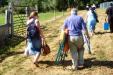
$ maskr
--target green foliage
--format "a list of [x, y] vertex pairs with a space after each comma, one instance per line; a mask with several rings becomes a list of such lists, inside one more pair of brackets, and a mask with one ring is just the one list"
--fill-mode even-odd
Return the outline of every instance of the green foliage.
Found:
[[[34, 7], [36, 4], [38, 7], [39, 12], [44, 12], [48, 11], [53, 10], [55, 9], [60, 11], [65, 10], [68, 8], [77, 7], [80, 9], [83, 9], [87, 4], [91, 5], [94, 4], [98, 4], [105, 1], [113, 1], [111, 0], [2, 0], [2, 6], [7, 5], [9, 1], [10, 2], [13, 2], [14, 4], [15, 5], [24, 6], [28, 6], [32, 7], [30, 6]], [[21, 13], [25, 12], [25, 10], [24, 12], [22, 7], [22, 9], [20, 8], [18, 8], [20, 14]]]
[[44, 12], [54, 9], [55, 3], [54, 5], [55, 0], [39, 0], [38, 3], [38, 5], [39, 11], [43, 11]]
[[7, 8], [7, 6], [3, 7], [0, 8], [0, 13], [5, 13], [5, 11]]
[[8, 4], [8, 0], [0, 0], [0, 7], [3, 7]]
[[57, 0], [56, 3], [56, 7], [59, 11], [64, 10], [68, 7], [68, 3], [67, 0]]

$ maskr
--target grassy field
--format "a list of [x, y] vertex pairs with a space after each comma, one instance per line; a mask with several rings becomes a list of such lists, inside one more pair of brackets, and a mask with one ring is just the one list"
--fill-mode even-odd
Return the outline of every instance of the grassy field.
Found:
[[[54, 14], [54, 12], [50, 11], [52, 12], [40, 13], [39, 14], [39, 20], [42, 22], [49, 20], [53, 18], [56, 18], [54, 17], [57, 16], [56, 17], [59, 16], [63, 15], [62, 12], [56, 12], [55, 14], [57, 15], [55, 15]], [[5, 14], [0, 14], [0, 25], [6, 24], [5, 23]], [[16, 17], [17, 17], [17, 15], [13, 16]]]
[[40, 13], [39, 16], [40, 21], [43, 22], [47, 20], [49, 20], [53, 18], [55, 18], [55, 16], [61, 16], [62, 14], [62, 12], [57, 12], [55, 13], [56, 15], [55, 14], [54, 16], [54, 12], [49, 12], [47, 13]]
[[5, 18], [4, 14], [0, 14], [0, 25], [6, 24], [5, 23]]
[[[81, 70], [77, 70], [75, 71], [64, 69], [67, 67], [71, 65], [71, 58], [69, 53], [68, 56], [66, 59], [66, 60], [63, 65], [55, 65], [54, 62], [57, 51], [59, 44], [59, 35], [60, 31], [59, 30], [64, 21], [64, 19], [68, 16], [65, 16], [61, 18], [46, 25], [43, 25], [46, 27], [43, 31], [45, 35], [47, 42], [49, 45], [51, 49], [51, 53], [49, 55], [45, 56], [41, 56], [39, 60], [39, 67], [36, 67], [36, 66], [32, 64], [32, 59], [31, 57], [27, 57], [23, 56], [23, 52], [26, 44], [26, 42], [24, 41], [19, 44], [15, 46], [4, 49], [5, 52], [2, 54], [0, 54], [0, 75], [113, 75], [113, 34], [109, 33], [109, 31], [104, 31], [103, 28], [102, 24], [104, 23], [105, 14], [103, 13], [106, 11], [99, 9], [98, 8], [97, 12], [99, 16], [99, 22], [96, 27], [96, 34], [92, 37], [91, 38], [91, 42], [93, 54], [91, 55], [88, 54], [86, 49], [84, 56], [85, 60], [85, 68]], [[86, 11], [80, 11], [79, 14], [85, 18]]]

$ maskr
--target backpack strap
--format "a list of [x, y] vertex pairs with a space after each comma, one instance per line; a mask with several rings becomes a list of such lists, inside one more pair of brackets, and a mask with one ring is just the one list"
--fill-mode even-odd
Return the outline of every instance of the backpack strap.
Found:
[[28, 27], [30, 24], [31, 26], [33, 22], [36, 26], [35, 21], [37, 19], [33, 19], [30, 23], [29, 21]]

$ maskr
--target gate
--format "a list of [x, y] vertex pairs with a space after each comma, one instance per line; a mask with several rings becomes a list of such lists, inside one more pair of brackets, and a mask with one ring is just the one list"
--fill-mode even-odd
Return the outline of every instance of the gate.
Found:
[[[26, 26], [27, 28], [26, 23], [27, 17], [28, 17], [31, 11], [35, 10], [36, 12], [35, 7], [26, 6], [22, 6], [14, 5], [14, 3], [10, 3], [9, 5], [10, 9], [12, 9], [13, 18], [11, 19], [13, 19], [12, 28], [12, 35], [21, 37], [25, 37], [26, 33]], [[21, 9], [21, 13], [20, 11]]]
[[23, 7], [17, 6], [15, 7], [14, 5], [13, 14], [13, 35], [20, 36], [24, 37], [26, 32], [25, 33], [26, 29], [26, 21], [27, 17], [25, 13], [23, 14], [19, 14], [17, 9], [20, 8], [25, 8]]
[[[27, 17], [28, 17], [30, 12], [34, 10], [34, 8], [33, 7], [23, 6], [18, 6], [13, 4], [15, 3], [9, 3], [8, 9], [6, 11], [6, 16], [5, 14], [6, 19], [6, 23], [5, 26], [0, 26], [0, 33], [1, 31], [0, 36], [3, 36], [1, 37], [0, 37], [1, 41], [0, 39], [0, 43], [2, 40], [3, 44], [2, 42], [3, 46], [5, 44], [8, 46], [12, 46], [13, 47], [17, 45], [21, 42], [25, 40], [26, 36], [26, 26], [27, 28], [26, 23]], [[19, 11], [20, 8], [23, 12], [21, 14]], [[32, 10], [30, 10], [31, 7]], [[1, 47], [1, 42], [0, 45]]]

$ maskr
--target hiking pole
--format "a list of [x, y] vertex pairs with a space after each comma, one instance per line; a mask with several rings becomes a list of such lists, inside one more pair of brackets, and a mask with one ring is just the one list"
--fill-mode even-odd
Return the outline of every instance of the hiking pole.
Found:
[[88, 53], [91, 54], [93, 53], [91, 53], [91, 49], [90, 38], [89, 40], [85, 34], [83, 34], [84, 40], [88, 47]]
[[62, 62], [66, 59], [64, 58], [68, 55], [65, 53], [67, 53], [66, 49], [66, 45], [68, 38], [67, 39], [68, 36], [64, 33], [66, 32], [60, 32], [62, 33], [62, 37], [61, 35], [62, 39], [59, 44], [59, 47], [57, 55], [55, 60], [55, 64], [57, 64], [58, 65], [62, 60]]
[[58, 52], [55, 60], [55, 64], [57, 64], [57, 66], [60, 62], [64, 62], [65, 58], [67, 55], [65, 51], [64, 52], [65, 39], [64, 37], [63, 41], [60, 42]]
[[64, 59], [62, 58], [63, 56], [63, 50], [64, 46], [62, 42], [61, 44], [60, 42], [58, 52], [55, 60], [55, 64], [59, 64], [60, 61]]

